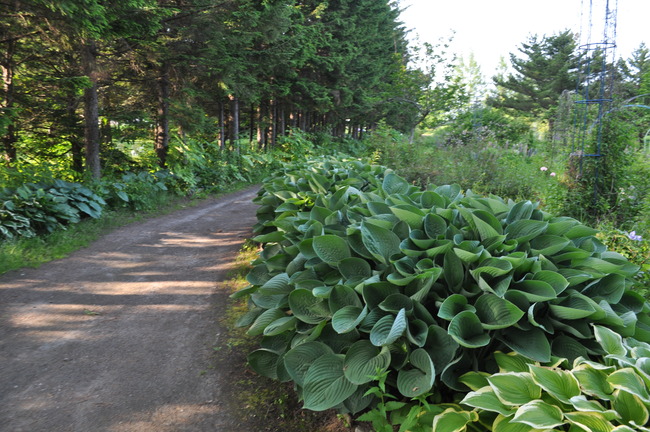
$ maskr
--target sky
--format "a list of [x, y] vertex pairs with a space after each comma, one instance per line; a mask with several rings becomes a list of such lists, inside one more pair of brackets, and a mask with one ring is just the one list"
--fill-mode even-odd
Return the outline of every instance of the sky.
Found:
[[[472, 52], [486, 78], [493, 76], [502, 56], [509, 60], [509, 53], [517, 53], [521, 43], [526, 42], [530, 35], [550, 36], [567, 29], [582, 34], [581, 44], [589, 42], [600, 42], [604, 40], [605, 4], [609, 1], [609, 8], [616, 11], [615, 56], [627, 59], [642, 41], [650, 48], [650, 0], [400, 0], [400, 7], [405, 8], [400, 17], [406, 27], [412, 30], [411, 36], [417, 35], [421, 41], [435, 43], [441, 38], [448, 38], [456, 30], [450, 51], [467, 58]], [[587, 39], [591, 10], [591, 40]]]

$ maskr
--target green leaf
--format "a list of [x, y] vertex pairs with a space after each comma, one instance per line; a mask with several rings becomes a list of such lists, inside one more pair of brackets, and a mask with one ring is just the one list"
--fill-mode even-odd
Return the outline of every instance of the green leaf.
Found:
[[359, 340], [352, 345], [348, 350], [345, 356], [344, 367], [344, 373], [348, 380], [353, 383], [359, 385], [364, 384], [377, 379], [376, 376], [389, 368], [391, 357], [389, 347], [377, 347], [367, 340]]
[[466, 296], [459, 294], [452, 294], [446, 298], [440, 306], [438, 312], [438, 316], [446, 320], [450, 321], [459, 313], [463, 311], [468, 310], [472, 312], [476, 312], [474, 306], [468, 304], [468, 300]]
[[349, 257], [341, 260], [338, 264], [338, 268], [345, 280], [357, 281], [369, 278], [372, 274], [372, 270], [370, 264], [364, 259], [356, 257]]
[[548, 226], [547, 222], [532, 220], [518, 220], [507, 226], [504, 233], [507, 234], [507, 239], [517, 240], [520, 244], [524, 242], [529, 241], [545, 232]]
[[535, 256], [539, 255], [550, 256], [555, 254], [561, 251], [572, 242], [568, 239], [560, 236], [546, 234], [535, 238], [530, 243], [532, 255]]
[[522, 423], [538, 429], [545, 429], [552, 428], [564, 424], [563, 415], [562, 410], [556, 406], [547, 403], [540, 400], [536, 400], [527, 403], [518, 408], [512, 420], [514, 422]]
[[401, 241], [396, 234], [389, 230], [364, 221], [361, 226], [361, 232], [363, 244], [367, 249], [376, 259], [385, 264], [388, 264], [392, 255], [401, 253], [399, 248]]
[[502, 415], [498, 415], [494, 422], [492, 426], [492, 432], [540, 432], [539, 430], [525, 424], [512, 421], [512, 416], [506, 417]]
[[461, 402], [461, 404], [467, 405], [476, 408], [487, 411], [494, 412], [507, 416], [511, 415], [514, 411], [513, 407], [505, 404], [499, 399], [493, 389], [489, 385], [479, 389], [479, 390], [470, 392], [465, 396]]
[[425, 350], [420, 348], [411, 352], [409, 356], [409, 363], [413, 367], [409, 369], [403, 368], [399, 370], [397, 380], [397, 387], [401, 394], [407, 397], [416, 397], [430, 391], [434, 383], [435, 374], [433, 362]]
[[650, 397], [644, 381], [634, 369], [630, 367], [615, 371], [608, 376], [607, 381], [613, 388], [622, 390], [636, 396], [646, 403], [650, 404]]
[[265, 295], [280, 295], [289, 294], [293, 289], [289, 284], [289, 276], [285, 273], [281, 273], [274, 276], [266, 282], [258, 289], [258, 293]]
[[285, 312], [281, 309], [273, 308], [274, 309], [269, 309], [262, 313], [254, 322], [247, 332], [247, 334], [252, 336], [259, 335], [263, 334], [264, 330], [268, 325], [276, 320], [287, 316]]
[[452, 290], [462, 285], [465, 277], [465, 272], [463, 264], [461, 260], [453, 250], [450, 250], [444, 254], [443, 272], [443, 276], [449, 287]]
[[517, 323], [524, 314], [518, 307], [509, 301], [492, 294], [482, 294], [475, 303], [476, 313], [484, 328], [489, 330], [509, 327]]
[[314, 238], [312, 246], [317, 256], [325, 262], [331, 265], [337, 265], [341, 260], [351, 257], [349, 246], [344, 239], [335, 235], [323, 235]]
[[478, 421], [478, 414], [474, 411], [457, 411], [453, 408], [449, 408], [442, 413], [435, 416], [433, 423], [432, 431], [439, 432], [463, 432], [467, 430], [467, 424]]
[[452, 319], [449, 325], [448, 331], [451, 337], [462, 346], [469, 348], [477, 348], [488, 345], [491, 340], [490, 335], [484, 331], [482, 324], [476, 314], [467, 310], [459, 313]]
[[317, 324], [322, 321], [331, 316], [327, 303], [321, 298], [314, 296], [310, 290], [304, 289], [295, 289], [289, 296], [288, 300], [291, 311], [298, 319], [306, 323], [313, 324]]
[[523, 405], [541, 398], [541, 389], [534, 381], [530, 373], [520, 372], [512, 372], [510, 373], [498, 373], [488, 377], [488, 382], [498, 397], [504, 404], [511, 405]]
[[355, 329], [363, 320], [367, 315], [367, 307], [362, 308], [357, 306], [345, 306], [334, 313], [331, 321], [333, 329], [340, 334], [347, 333]]
[[436, 325], [430, 325], [425, 346], [434, 364], [435, 370], [442, 371], [451, 361], [454, 357], [458, 348], [458, 343], [449, 335], [445, 329]]
[[612, 407], [620, 416], [622, 422], [627, 423], [633, 422], [639, 425], [646, 425], [650, 417], [646, 404], [635, 394], [620, 389], [615, 391], [612, 403]]
[[440, 237], [444, 237], [447, 230], [447, 222], [443, 218], [436, 214], [432, 213], [428, 213], [424, 218], [423, 224], [424, 230], [427, 236], [431, 239], [436, 239]]
[[348, 380], [344, 375], [344, 355], [325, 354], [313, 362], [304, 377], [304, 386], [303, 390], [304, 408], [314, 411], [323, 411], [334, 407], [338, 405], [353, 394], [356, 390], [357, 386]]
[[502, 329], [498, 339], [505, 343], [509, 348], [530, 359], [541, 362], [549, 362], [551, 355], [550, 343], [543, 331], [538, 328], [532, 328], [528, 330], [522, 330], [512, 327], [508, 328]]
[[327, 354], [333, 354], [332, 349], [324, 343], [315, 341], [308, 341], [294, 347], [285, 354], [283, 359], [285, 367], [287, 371], [295, 383], [300, 386], [304, 386], [304, 377], [308, 369], [315, 360]]
[[389, 315], [382, 318], [374, 325], [370, 333], [370, 340], [374, 346], [379, 346], [390, 345], [403, 335], [406, 330], [407, 326], [406, 314], [404, 309], [401, 309], [397, 315], [398, 316]]
[[563, 403], [569, 404], [572, 397], [577, 396], [581, 393], [578, 380], [568, 371], [533, 365], [528, 365], [534, 380], [545, 390], [551, 395]]
[[272, 336], [280, 334], [288, 330], [295, 329], [297, 320], [296, 317], [290, 316], [284, 316], [272, 322], [265, 327], [263, 333], [266, 336]]
[[526, 220], [530, 218], [535, 207], [531, 201], [524, 201], [515, 204], [510, 210], [505, 220], [506, 224], [509, 225], [516, 221], [521, 220]]
[[573, 412], [573, 413], [564, 413], [565, 418], [572, 424], [580, 428], [586, 432], [610, 432], [614, 430], [614, 426], [609, 422], [603, 414], [592, 412]]
[[532, 360], [519, 354], [515, 352], [511, 352], [506, 354], [502, 352], [498, 351], [494, 353], [495, 359], [501, 373], [510, 372], [529, 372], [529, 365], [534, 363]]
[[411, 229], [421, 229], [423, 226], [423, 220], [425, 213], [421, 210], [416, 207], [409, 205], [397, 205], [399, 206], [390, 207], [391, 212], [400, 220], [406, 222]]
[[624, 356], [627, 354], [627, 350], [624, 345], [621, 335], [608, 328], [598, 325], [594, 325], [594, 335], [596, 340], [607, 354]]
[[608, 381], [607, 382], [608, 374], [603, 370], [594, 368], [591, 364], [580, 364], [572, 370], [573, 375], [577, 378], [580, 383], [583, 393], [602, 400], [611, 400], [614, 389]]
[[388, 173], [384, 178], [382, 185], [383, 190], [389, 195], [394, 194], [406, 194], [410, 188], [410, 184], [405, 180], [397, 175], [393, 173]]
[[251, 352], [248, 356], [248, 363], [258, 374], [273, 379], [278, 379], [277, 369], [280, 356], [277, 353], [267, 349], [262, 348]]
[[355, 306], [360, 308], [363, 306], [358, 294], [353, 288], [345, 285], [336, 285], [331, 289], [328, 302], [330, 311], [333, 313], [346, 306]]

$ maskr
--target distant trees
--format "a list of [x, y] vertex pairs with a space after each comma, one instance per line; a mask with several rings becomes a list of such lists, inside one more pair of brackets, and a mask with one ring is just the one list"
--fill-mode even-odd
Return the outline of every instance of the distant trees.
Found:
[[[12, 0], [0, 3], [0, 67], [3, 75], [0, 90], [0, 151], [7, 162], [37, 158], [54, 158], [79, 172], [84, 171], [96, 178], [101, 175], [101, 160], [117, 155], [116, 141], [146, 140], [152, 144], [160, 166], [165, 166], [170, 140], [191, 137], [217, 142], [224, 149], [237, 147], [239, 139], [248, 139], [261, 148], [271, 148], [291, 127], [356, 137], [382, 119], [403, 129], [404, 116], [395, 115], [395, 99], [419, 100], [431, 83], [408, 66], [409, 52], [398, 10], [387, 0], [108, 0], [37, 0], [26, 2]], [[421, 114], [412, 112], [406, 123], [413, 124]]]

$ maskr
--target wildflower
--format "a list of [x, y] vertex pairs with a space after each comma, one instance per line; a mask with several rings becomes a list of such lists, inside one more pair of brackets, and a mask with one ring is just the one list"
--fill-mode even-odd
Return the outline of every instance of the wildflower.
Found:
[[636, 234], [636, 231], [632, 231], [628, 234], [628, 238], [629, 238], [634, 241], [640, 241], [642, 240], [642, 236]]
[[542, 172], [543, 170], [543, 172], [548, 170], [548, 168], [544, 166], [543, 165], [540, 169]]
[[551, 177], [555, 177], [556, 175], [556, 173], [555, 172], [551, 172], [550, 175]]

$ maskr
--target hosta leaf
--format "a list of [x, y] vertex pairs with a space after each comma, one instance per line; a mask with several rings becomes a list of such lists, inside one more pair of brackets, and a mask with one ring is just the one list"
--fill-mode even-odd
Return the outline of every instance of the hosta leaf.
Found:
[[498, 329], [513, 326], [525, 313], [512, 303], [504, 299], [492, 294], [483, 294], [475, 301], [476, 314], [485, 329]]
[[507, 416], [511, 415], [514, 411], [513, 406], [504, 404], [497, 396], [493, 389], [489, 385], [481, 388], [479, 390], [470, 392], [465, 396], [461, 402], [462, 404], [487, 411], [494, 412]]
[[626, 284], [626, 279], [623, 275], [615, 274], [609, 274], [598, 281], [588, 285], [581, 293], [593, 299], [603, 299], [611, 304], [615, 304], [619, 303], [625, 292], [627, 287]]
[[532, 427], [526, 424], [512, 421], [512, 416], [506, 417], [502, 415], [498, 415], [493, 424], [491, 431], [494, 432], [540, 432], [540, 430]]
[[559, 335], [553, 339], [552, 346], [552, 354], [557, 357], [566, 358], [571, 365], [575, 359], [579, 357], [589, 357], [589, 352], [582, 343], [571, 337], [566, 335]]
[[257, 335], [261, 335], [266, 327], [271, 323], [280, 318], [287, 317], [286, 313], [280, 309], [275, 308], [267, 310], [260, 315], [256, 319], [247, 332], [247, 334], [253, 336]]
[[372, 270], [370, 264], [364, 259], [356, 257], [342, 259], [338, 264], [338, 268], [344, 279], [355, 281], [369, 278], [372, 274]]
[[355, 329], [363, 320], [367, 315], [367, 307], [362, 308], [357, 306], [345, 306], [334, 313], [332, 317], [332, 326], [336, 332], [341, 334], [349, 332]]
[[571, 239], [575, 239], [583, 237], [591, 236], [597, 234], [599, 231], [596, 229], [580, 224], [574, 224], [570, 229], [563, 233], [567, 238]]
[[622, 390], [638, 397], [645, 403], [650, 403], [650, 397], [644, 381], [636, 372], [632, 367], [628, 367], [616, 371], [609, 375], [607, 381], [613, 388]]
[[413, 206], [409, 205], [397, 205], [399, 206], [390, 207], [391, 212], [401, 220], [407, 223], [411, 229], [421, 229], [423, 226], [423, 220], [425, 213], [421, 210]]
[[388, 173], [384, 178], [382, 185], [383, 190], [388, 194], [406, 194], [410, 188], [410, 184], [405, 180], [397, 175], [393, 173]]
[[468, 387], [473, 391], [477, 391], [487, 386], [489, 387], [489, 383], [486, 378], [491, 375], [486, 372], [481, 372], [471, 371], [465, 373], [458, 378], [458, 381], [464, 384]]
[[375, 380], [376, 375], [386, 370], [390, 363], [391, 356], [388, 347], [377, 347], [367, 340], [359, 340], [352, 345], [348, 350], [345, 356], [344, 367], [344, 374], [350, 382], [360, 385]]
[[263, 264], [260, 264], [253, 267], [247, 275], [246, 280], [252, 285], [262, 285], [266, 282], [271, 278], [267, 267]]
[[443, 276], [449, 287], [453, 290], [463, 284], [465, 276], [465, 270], [461, 260], [453, 250], [447, 251], [444, 256]]
[[277, 369], [280, 356], [277, 353], [267, 349], [262, 348], [251, 352], [248, 356], [248, 363], [258, 374], [273, 379], [278, 379]]
[[278, 231], [274, 231], [272, 232], [254, 237], [253, 240], [258, 243], [275, 243], [283, 241], [285, 238], [285, 233]]
[[440, 237], [444, 237], [447, 230], [447, 222], [440, 216], [436, 214], [432, 213], [428, 213], [424, 218], [423, 225], [424, 231], [430, 239], [436, 239]]
[[509, 273], [513, 268], [512, 263], [508, 261], [503, 259], [493, 258], [489, 258], [482, 261], [477, 268], [471, 271], [470, 272], [475, 279], [479, 276], [486, 274], [492, 277], [496, 277], [504, 275]]
[[524, 219], [525, 220], [530, 219], [530, 218], [535, 207], [531, 201], [524, 201], [515, 204], [510, 210], [507, 215], [505, 221], [507, 225], [511, 224], [516, 221]]
[[289, 277], [286, 273], [282, 273], [273, 277], [262, 285], [258, 290], [259, 294], [268, 295], [289, 294], [293, 288], [289, 284]]
[[530, 359], [541, 362], [546, 362], [550, 361], [550, 344], [546, 336], [543, 331], [537, 328], [532, 328], [528, 330], [522, 330], [512, 327], [506, 329], [502, 329], [498, 339], [505, 343], [509, 348]]
[[541, 389], [534, 381], [530, 373], [520, 372], [513, 372], [511, 373], [498, 373], [488, 377], [488, 382], [500, 400], [504, 403], [510, 405], [522, 405], [541, 398]]
[[607, 354], [620, 355], [627, 355], [627, 350], [624, 345], [621, 335], [604, 326], [594, 325], [594, 335], [596, 340]]
[[556, 406], [547, 403], [540, 400], [536, 400], [527, 403], [518, 408], [511, 422], [517, 422], [525, 424], [538, 429], [545, 429], [552, 428], [564, 424], [563, 415], [562, 410]]
[[534, 363], [528, 358], [521, 355], [515, 352], [511, 352], [506, 354], [497, 350], [494, 354], [497, 364], [501, 373], [510, 372], [529, 372], [529, 365]]
[[594, 302], [587, 298], [576, 293], [571, 294], [557, 301], [555, 304], [550, 304], [549, 307], [552, 314], [560, 320], [575, 320], [592, 316], [597, 310], [595, 306], [597, 306]]
[[488, 345], [491, 340], [490, 336], [485, 332], [479, 319], [475, 313], [467, 310], [459, 313], [452, 319], [449, 325], [448, 331], [451, 337], [462, 346], [469, 348], [477, 348]]
[[468, 300], [466, 296], [459, 294], [452, 294], [445, 299], [441, 305], [438, 311], [438, 315], [439, 317], [449, 321], [451, 320], [459, 313], [466, 310], [473, 312], [477, 311], [473, 306], [468, 304]]
[[430, 325], [429, 327], [427, 339], [425, 346], [434, 364], [435, 371], [442, 371], [446, 365], [448, 365], [455, 356], [459, 345], [448, 333], [445, 329], [436, 325]]
[[512, 283], [512, 289], [522, 293], [529, 302], [544, 302], [555, 299], [557, 298], [557, 294], [551, 285], [543, 281], [528, 279]]
[[545, 232], [548, 226], [547, 222], [532, 220], [518, 220], [507, 226], [505, 230], [508, 239], [517, 240], [520, 244], [524, 242], [529, 241]]
[[382, 318], [374, 325], [370, 333], [370, 340], [374, 346], [382, 346], [391, 344], [404, 334], [407, 327], [407, 323], [405, 310], [401, 309], [397, 315], [398, 316], [389, 315]]
[[627, 423], [633, 422], [639, 425], [646, 425], [649, 419], [649, 413], [646, 404], [636, 395], [624, 390], [616, 390], [612, 403], [612, 407], [620, 416], [622, 422]]
[[580, 428], [586, 432], [610, 432], [614, 430], [614, 426], [609, 422], [603, 414], [592, 412], [573, 412], [564, 414], [565, 418], [572, 424]]
[[559, 236], [546, 234], [537, 237], [530, 242], [531, 250], [532, 254], [536, 256], [539, 255], [550, 256], [559, 252], [571, 243], [569, 239]]
[[274, 321], [267, 325], [264, 329], [263, 334], [267, 336], [272, 336], [277, 335], [284, 332], [288, 330], [295, 329], [297, 320], [296, 317], [290, 316], [284, 316]]
[[578, 380], [568, 371], [533, 365], [528, 366], [535, 382], [552, 396], [564, 403], [569, 404], [572, 397], [580, 395], [580, 389]]
[[430, 258], [434, 258], [440, 255], [445, 255], [448, 251], [452, 250], [454, 244], [452, 240], [446, 239], [442, 240], [437, 240], [433, 247], [426, 250], [426, 255]]
[[464, 432], [467, 428], [467, 424], [478, 421], [478, 414], [474, 411], [457, 411], [453, 408], [449, 408], [442, 413], [435, 416], [432, 430], [436, 432]]
[[406, 335], [408, 340], [413, 344], [418, 347], [423, 347], [426, 342], [428, 334], [428, 325], [424, 321], [417, 319], [409, 319], [406, 331]]
[[302, 289], [295, 289], [289, 296], [289, 305], [294, 316], [305, 323], [313, 324], [317, 324], [330, 316], [330, 312], [326, 302], [321, 298], [315, 297], [310, 290]]
[[362, 307], [362, 303], [356, 291], [351, 287], [344, 285], [335, 285], [330, 292], [328, 302], [330, 311], [333, 313], [346, 306], [355, 306], [360, 308]]
[[362, 293], [365, 302], [370, 310], [377, 308], [380, 303], [386, 298], [391, 295], [399, 292], [398, 287], [392, 284], [385, 282], [380, 282], [364, 285]]
[[342, 260], [350, 257], [350, 250], [345, 240], [339, 236], [333, 235], [323, 235], [314, 238], [312, 245], [314, 251], [319, 258], [325, 262], [332, 265], [337, 265]]
[[611, 400], [614, 389], [608, 381], [607, 382], [608, 375], [605, 371], [595, 368], [588, 364], [581, 364], [572, 370], [573, 375], [577, 378], [580, 383], [583, 393], [604, 400]]
[[569, 283], [565, 277], [555, 271], [542, 270], [535, 273], [532, 280], [541, 281], [546, 283], [550, 285], [554, 290], [557, 295], [561, 294], [569, 285]]
[[434, 366], [427, 352], [423, 349], [416, 349], [409, 354], [409, 363], [413, 367], [409, 369], [403, 368], [398, 372], [397, 383], [397, 387], [401, 394], [407, 397], [415, 397], [430, 391], [433, 385], [435, 375]]
[[586, 412], [598, 412], [604, 415], [609, 420], [611, 420], [620, 417], [615, 411], [611, 410], [607, 410], [599, 401], [587, 399], [587, 397], [583, 395], [579, 395], [571, 398], [570, 403], [577, 411]]
[[304, 408], [315, 411], [323, 411], [334, 407], [341, 403], [356, 391], [357, 386], [349, 381], [344, 375], [344, 355], [326, 354], [314, 361], [307, 371], [304, 377], [303, 397], [304, 401]]
[[389, 259], [391, 255], [401, 253], [399, 248], [401, 241], [400, 239], [396, 234], [389, 230], [364, 221], [361, 226], [361, 232], [363, 244], [367, 249], [376, 259], [385, 264], [389, 264]]
[[482, 240], [484, 241], [491, 238], [497, 237], [503, 233], [503, 230], [499, 221], [490, 212], [479, 210], [475, 210], [472, 214], [475, 226]]
[[432, 191], [426, 191], [422, 193], [420, 198], [420, 202], [423, 208], [428, 209], [434, 207], [446, 207], [446, 202], [444, 198], [438, 194]]

